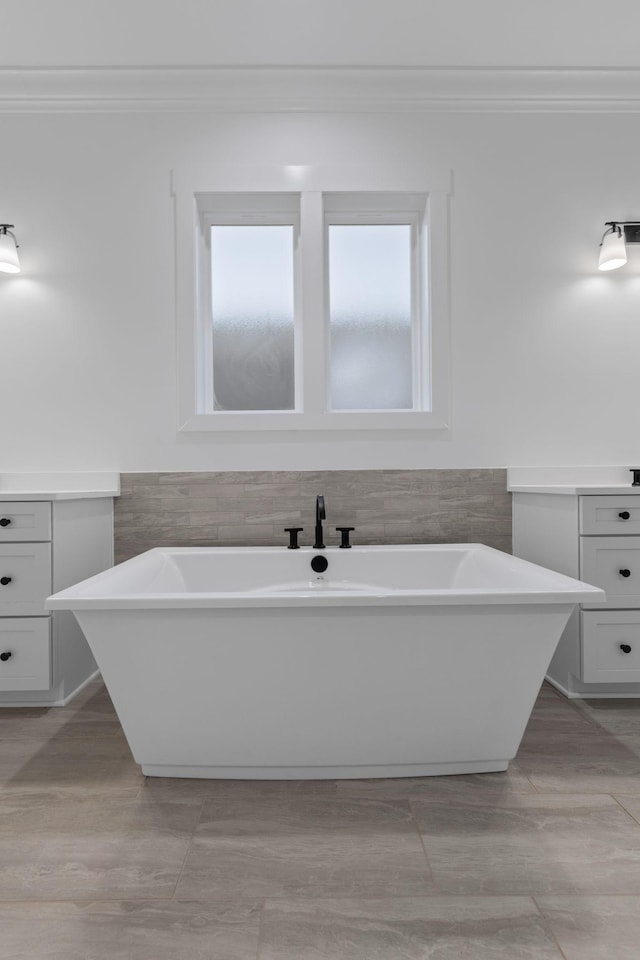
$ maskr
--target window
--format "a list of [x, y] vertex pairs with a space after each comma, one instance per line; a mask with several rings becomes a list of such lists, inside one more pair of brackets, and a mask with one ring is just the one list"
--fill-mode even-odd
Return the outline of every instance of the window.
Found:
[[293, 227], [289, 225], [214, 225], [210, 227], [211, 273], [211, 328], [212, 398], [214, 410], [294, 410], [294, 340]]
[[446, 428], [448, 388], [447, 202], [449, 175], [412, 167], [363, 167], [219, 167], [173, 174], [177, 213], [177, 273], [179, 421], [180, 430], [304, 429], [363, 430]]
[[329, 266], [330, 406], [332, 410], [413, 409], [411, 266], [411, 226], [407, 224], [329, 224], [328, 231]]

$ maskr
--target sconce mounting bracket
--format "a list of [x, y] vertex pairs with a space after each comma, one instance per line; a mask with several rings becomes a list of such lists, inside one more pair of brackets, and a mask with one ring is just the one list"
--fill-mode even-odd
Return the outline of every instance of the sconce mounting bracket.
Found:
[[625, 243], [640, 243], [640, 221], [621, 221], [607, 221], [604, 226], [623, 228], [624, 232]]

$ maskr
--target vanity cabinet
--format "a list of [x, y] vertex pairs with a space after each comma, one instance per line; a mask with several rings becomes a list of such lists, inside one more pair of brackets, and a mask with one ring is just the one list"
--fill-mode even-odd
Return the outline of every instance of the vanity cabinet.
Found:
[[0, 706], [40, 706], [65, 704], [97, 671], [95, 661], [74, 616], [64, 611], [48, 613], [43, 605], [49, 595], [103, 570], [113, 564], [113, 499], [109, 497], [74, 497], [70, 499], [32, 500], [0, 500]]
[[607, 592], [607, 603], [583, 606], [572, 615], [550, 665], [547, 678], [569, 697], [640, 697], [640, 494], [628, 484], [591, 493], [577, 485], [562, 485], [562, 491], [528, 492], [513, 488], [513, 546], [515, 555], [600, 587]]

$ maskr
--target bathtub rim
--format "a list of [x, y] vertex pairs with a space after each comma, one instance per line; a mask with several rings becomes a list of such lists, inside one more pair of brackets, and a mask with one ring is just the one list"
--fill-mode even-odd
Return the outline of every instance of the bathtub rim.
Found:
[[[415, 606], [555, 604], [586, 604], [598, 606], [606, 601], [606, 593], [599, 588], [532, 563], [482, 543], [448, 543], [444, 544], [404, 544], [358, 545], [351, 548], [354, 552], [392, 553], [397, 551], [410, 552], [431, 552], [466, 551], [487, 552], [505, 559], [518, 569], [540, 576], [541, 569], [558, 586], [548, 589], [525, 588], [457, 587], [419, 590], [378, 587], [366, 592], [350, 593], [345, 590], [317, 590], [267, 593], [263, 591], [185, 592], [106, 592], [105, 585], [121, 576], [124, 568], [137, 568], [155, 555], [180, 554], [240, 554], [245, 551], [270, 556], [280, 554], [288, 548], [280, 546], [218, 546], [154, 547], [96, 575], [48, 597], [45, 603], [46, 610], [117, 610], [225, 608], [254, 609], [266, 608], [307, 607]], [[331, 554], [341, 549], [332, 545], [322, 551], [307, 546], [299, 548], [302, 554]]]

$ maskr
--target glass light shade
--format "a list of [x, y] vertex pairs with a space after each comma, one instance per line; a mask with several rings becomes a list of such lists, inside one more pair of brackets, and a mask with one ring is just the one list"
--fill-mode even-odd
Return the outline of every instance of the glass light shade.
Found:
[[615, 269], [624, 265], [627, 261], [626, 245], [623, 228], [615, 228], [605, 235], [600, 246], [599, 264], [598, 268], [603, 271]]
[[20, 273], [20, 266], [15, 239], [8, 233], [0, 233], [0, 272], [9, 273]]

